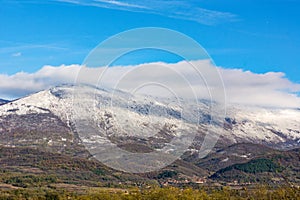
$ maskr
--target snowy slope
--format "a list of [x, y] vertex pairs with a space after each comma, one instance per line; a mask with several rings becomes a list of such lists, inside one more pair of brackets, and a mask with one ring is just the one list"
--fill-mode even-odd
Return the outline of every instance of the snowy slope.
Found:
[[[82, 139], [91, 144], [101, 140], [104, 144], [108, 138], [117, 142], [140, 141], [155, 148], [170, 141], [174, 137], [182, 137], [183, 140], [188, 134], [197, 134], [203, 139], [208, 129], [212, 132], [221, 136], [220, 141], [224, 140], [228, 143], [245, 142], [260, 143], [282, 148], [286, 148], [296, 146], [300, 146], [300, 110], [294, 109], [283, 109], [251, 107], [236, 105], [228, 107], [226, 116], [220, 121], [218, 114], [211, 114], [209, 111], [209, 104], [203, 100], [196, 103], [192, 101], [183, 100], [179, 103], [174, 99], [161, 99], [148, 96], [134, 96], [125, 92], [91, 88], [86, 86], [60, 86], [28, 96], [13, 102], [0, 106], [0, 122], [7, 116], [15, 115], [44, 114], [50, 113], [59, 117], [66, 125], [74, 124], [74, 116], [85, 118], [95, 124], [99, 131], [96, 135], [85, 135], [88, 137]], [[80, 91], [80, 95], [73, 93], [74, 89]], [[197, 150], [198, 147], [194, 146], [190, 150]], [[74, 129], [83, 127], [69, 126]], [[209, 123], [211, 118], [213, 123]]]

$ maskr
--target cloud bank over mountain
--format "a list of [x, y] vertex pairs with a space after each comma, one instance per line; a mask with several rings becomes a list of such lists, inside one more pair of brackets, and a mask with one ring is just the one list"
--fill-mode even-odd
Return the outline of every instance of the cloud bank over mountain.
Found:
[[[258, 74], [248, 71], [244, 71], [240, 69], [227, 69], [220, 67], [216, 67], [207, 60], [199, 60], [201, 61], [182, 62], [170, 64], [161, 62], [153, 63], [149, 63], [133, 66], [118, 66], [107, 68], [103, 67], [95, 68], [89, 68], [78, 65], [45, 66], [35, 73], [30, 73], [20, 72], [12, 75], [0, 74], [0, 97], [12, 99], [20, 97], [61, 84], [85, 83], [95, 85], [102, 87], [115, 88], [128, 91], [134, 93], [144, 93], [154, 95], [158, 95], [169, 96], [167, 94], [181, 96], [196, 95], [197, 98], [210, 99], [212, 95], [218, 96], [220, 94], [218, 98], [222, 98], [224, 93], [225, 88], [226, 99], [228, 103], [234, 103], [252, 105], [282, 107], [300, 107], [300, 99], [297, 95], [300, 91], [300, 85], [289, 81], [282, 72], [270, 72], [262, 74]], [[219, 76], [215, 76], [218, 72]]]

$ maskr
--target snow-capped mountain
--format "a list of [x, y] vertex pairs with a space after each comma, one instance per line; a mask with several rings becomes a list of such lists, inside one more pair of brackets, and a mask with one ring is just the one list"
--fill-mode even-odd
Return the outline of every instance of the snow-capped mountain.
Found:
[[[134, 95], [121, 91], [107, 90], [84, 86], [70, 86], [66, 85], [39, 92], [34, 94], [0, 106], [0, 144], [8, 146], [37, 146], [56, 151], [79, 152], [83, 150], [79, 147], [82, 143], [86, 146], [98, 144], [105, 144], [109, 141], [131, 151], [138, 152], [147, 152], [154, 149], [168, 151], [173, 151], [175, 146], [180, 142], [192, 152], [197, 152], [201, 149], [201, 145], [207, 135], [212, 134], [219, 137], [218, 145], [248, 142], [262, 144], [278, 148], [300, 147], [300, 110], [296, 109], [270, 108], [253, 107], [237, 105], [227, 107], [227, 114], [223, 116], [219, 113], [211, 112], [211, 105], [218, 107], [217, 103], [213, 103], [202, 100], [197, 102], [181, 99], [158, 98], [144, 95]], [[97, 130], [94, 135], [89, 133], [89, 128], [82, 127], [82, 123], [77, 123], [79, 119], [86, 120], [87, 125], [95, 125], [92, 131]], [[82, 131], [86, 132], [83, 136]], [[192, 137], [193, 141], [189, 141]]]

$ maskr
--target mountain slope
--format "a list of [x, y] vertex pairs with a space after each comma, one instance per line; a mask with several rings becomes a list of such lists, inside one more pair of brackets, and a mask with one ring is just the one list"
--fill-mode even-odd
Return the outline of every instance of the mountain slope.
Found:
[[[166, 148], [170, 153], [176, 147], [168, 144], [176, 137], [183, 141], [191, 133], [195, 133], [195, 138], [188, 147], [186, 152], [174, 163], [161, 170], [133, 177], [137, 180], [155, 180], [162, 184], [168, 181], [172, 183], [179, 183], [173, 180], [187, 180], [195, 182], [202, 180], [220, 181], [226, 172], [229, 182], [235, 180], [227, 175], [237, 173], [237, 164], [239, 169], [244, 164], [257, 159], [272, 159], [274, 155], [284, 155], [283, 159], [275, 162], [281, 167], [285, 167], [294, 162], [289, 158], [294, 158], [297, 153], [286, 153], [275, 149], [287, 149], [299, 147], [300, 135], [300, 110], [295, 109], [248, 107], [239, 105], [229, 106], [227, 114], [223, 119], [218, 118], [218, 113], [210, 113], [210, 103], [217, 107], [218, 103], [201, 100], [196, 103], [190, 100], [181, 99], [183, 104], [178, 105], [174, 99], [167, 99], [148, 96], [132, 95], [125, 92], [100, 89], [83, 86], [60, 86], [28, 96], [0, 106], [0, 146], [4, 152], [11, 152], [12, 160], [19, 166], [11, 168], [13, 164], [9, 161], [7, 153], [0, 160], [0, 165], [7, 170], [14, 170], [24, 164], [26, 169], [39, 168], [42, 172], [47, 172], [44, 165], [40, 166], [36, 160], [27, 159], [28, 153], [19, 149], [28, 149], [28, 151], [37, 151], [30, 158], [43, 154], [51, 160], [50, 162], [56, 163], [51, 173], [61, 169], [56, 164], [64, 160], [78, 159], [87, 165], [92, 159], [102, 169], [102, 164], [92, 158], [93, 151], [86, 151], [105, 144], [109, 141], [124, 150], [135, 153], [147, 153]], [[199, 158], [202, 144], [208, 129], [214, 134], [219, 134], [220, 138], [210, 154], [203, 158]], [[83, 129], [74, 122], [74, 112], [79, 112], [79, 116], [87, 117], [87, 123], [94, 123], [98, 130], [92, 135], [81, 135]], [[116, 182], [110, 175], [116, 173], [120, 175], [120, 182], [126, 182], [128, 174], [104, 167], [104, 175], [111, 182]], [[285, 177], [291, 177], [297, 173], [298, 168], [293, 167], [285, 171]], [[76, 97], [75, 90], [79, 90], [85, 96]], [[24, 155], [24, 160], [20, 162], [18, 156], [21, 151]], [[78, 108], [76, 102], [82, 102], [87, 104]], [[77, 173], [71, 170], [72, 166], [67, 166], [70, 174]], [[257, 175], [249, 173], [254, 180]], [[83, 179], [76, 179], [78, 184]], [[63, 181], [67, 180], [68, 176]]]
[[[176, 105], [170, 106], [174, 100], [149, 97], [133, 96], [120, 91], [115, 91], [103, 90], [81, 86], [85, 93], [85, 99], [99, 103], [93, 108], [92, 112], [96, 113], [97, 120], [101, 121], [100, 128], [106, 129], [106, 137], [122, 144], [142, 140], [139, 144], [153, 149], [155, 145], [163, 144], [167, 142], [179, 132], [178, 124], [182, 125], [181, 132], [198, 129], [197, 133], [199, 141], [194, 143], [190, 150], [195, 151], [199, 150], [201, 143], [206, 133], [208, 127], [210, 131], [221, 135], [219, 142], [226, 145], [237, 143], [246, 142], [270, 145], [268, 146], [285, 149], [299, 146], [300, 138], [300, 111], [296, 109], [272, 109], [256, 107], [249, 107], [236, 105], [228, 107], [228, 111], [223, 123], [207, 125], [210, 119], [218, 118], [209, 112], [209, 105], [200, 101], [196, 104], [193, 102], [184, 102], [186, 111], [190, 115], [182, 116], [182, 108]], [[45, 131], [44, 135], [40, 137], [40, 144], [46, 141], [51, 145], [56, 142], [65, 145], [68, 145], [64, 143], [72, 143], [76, 138], [74, 132], [76, 127], [72, 126], [73, 98], [74, 86], [62, 86], [43, 91], [7, 104], [0, 106], [0, 133], [2, 138], [8, 132], [14, 134], [17, 132], [23, 131], [31, 133]], [[27, 140], [25, 134], [14, 138], [14, 141], [7, 142], [7, 138], [1, 141], [7, 145], [20, 142], [24, 144], [22, 139]], [[55, 137], [50, 136], [53, 132], [57, 132]], [[200, 124], [194, 121], [196, 118], [200, 120]], [[129, 120], [129, 124], [125, 125], [123, 124]], [[82, 114], [85, 112], [89, 115], [88, 111], [83, 111]], [[107, 106], [112, 102], [113, 106]]]
[[300, 148], [282, 152], [284, 151], [269, 150], [269, 153], [262, 153], [258, 156], [236, 163], [226, 161], [229, 163], [235, 163], [228, 166], [218, 170], [213, 174], [210, 178], [216, 181], [231, 182], [231, 183], [236, 182], [240, 184], [243, 183], [262, 183], [273, 184], [284, 183], [290, 185], [294, 184], [299, 185], [300, 181], [299, 171], [300, 169]]

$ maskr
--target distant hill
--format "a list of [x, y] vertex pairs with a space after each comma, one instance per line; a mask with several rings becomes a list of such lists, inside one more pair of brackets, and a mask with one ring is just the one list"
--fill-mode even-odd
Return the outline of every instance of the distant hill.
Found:
[[2, 99], [0, 99], [0, 105], [6, 104], [6, 103], [10, 102], [10, 101]]
[[239, 184], [261, 183], [274, 185], [279, 184], [296, 185], [300, 185], [300, 177], [299, 173], [300, 169], [300, 148], [287, 151], [269, 151], [247, 160], [241, 161], [237, 163], [233, 162], [228, 166], [220, 169], [213, 174], [210, 178], [218, 182], [229, 182]]

